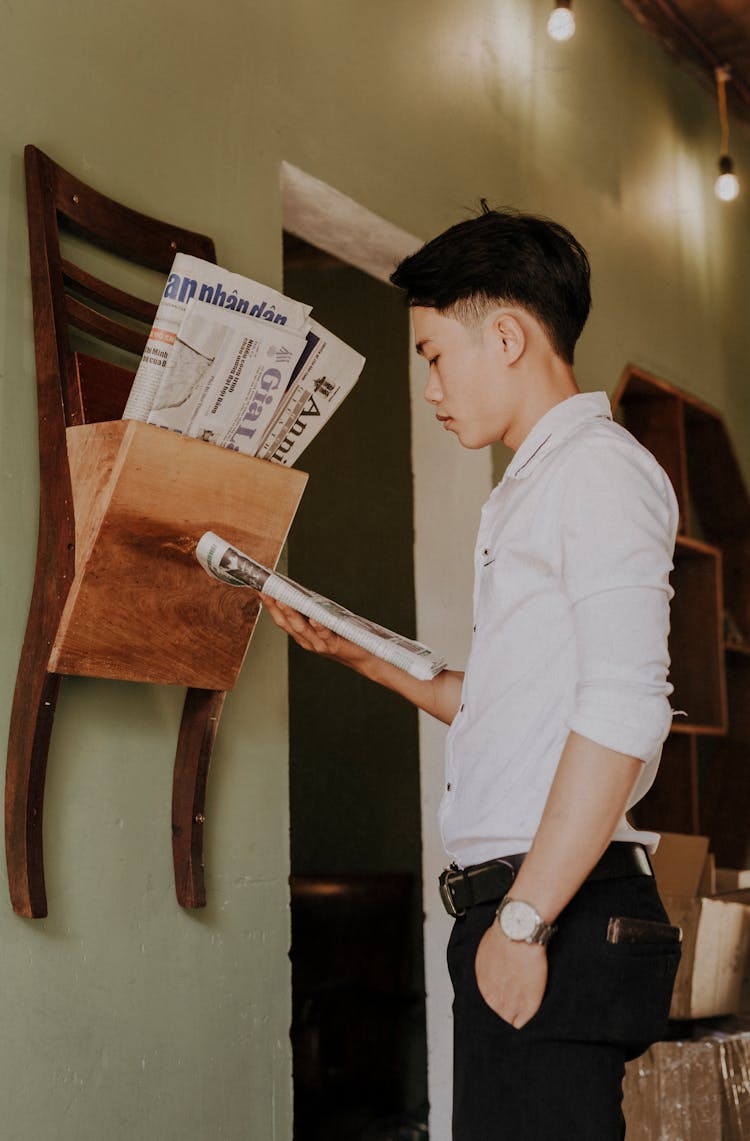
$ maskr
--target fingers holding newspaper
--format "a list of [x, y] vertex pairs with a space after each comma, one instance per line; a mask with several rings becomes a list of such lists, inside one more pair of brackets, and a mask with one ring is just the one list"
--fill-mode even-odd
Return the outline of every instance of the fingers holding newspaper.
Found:
[[259, 595], [274, 623], [302, 648], [349, 667], [363, 676], [395, 692], [448, 725], [453, 720], [459, 704], [463, 674], [444, 669], [429, 680], [421, 680], [333, 631], [314, 619], [308, 618], [293, 608], [260, 591]]
[[307, 618], [298, 611], [259, 590], [259, 595], [270, 616], [277, 626], [290, 636], [301, 648], [335, 660], [355, 668], [374, 656], [365, 650], [311, 618]]
[[206, 532], [197, 543], [195, 555], [209, 575], [233, 586], [248, 587], [258, 592], [273, 621], [303, 648], [337, 661], [394, 691], [447, 724], [454, 718], [459, 705], [463, 674], [446, 669], [446, 662], [426, 646], [355, 614], [329, 599], [264, 566], [214, 533]]

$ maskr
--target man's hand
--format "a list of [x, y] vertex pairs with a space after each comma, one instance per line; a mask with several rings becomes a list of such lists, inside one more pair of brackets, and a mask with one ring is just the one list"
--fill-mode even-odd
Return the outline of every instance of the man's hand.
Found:
[[303, 648], [348, 666], [363, 676], [393, 691], [445, 723], [450, 725], [456, 714], [461, 698], [463, 674], [455, 671], [444, 670], [430, 681], [417, 680], [401, 669], [388, 663], [298, 612], [259, 591], [262, 601], [274, 622]]
[[487, 1005], [505, 1021], [519, 1029], [527, 1023], [539, 1009], [546, 989], [548, 968], [546, 950], [542, 945], [511, 941], [503, 933], [494, 921], [484, 935], [478, 947], [475, 962], [475, 972], [479, 990]]
[[372, 655], [348, 640], [343, 638], [316, 621], [307, 618], [295, 610], [277, 601], [266, 594], [260, 593], [260, 597], [274, 622], [304, 649], [311, 651], [355, 668], [361, 667]]

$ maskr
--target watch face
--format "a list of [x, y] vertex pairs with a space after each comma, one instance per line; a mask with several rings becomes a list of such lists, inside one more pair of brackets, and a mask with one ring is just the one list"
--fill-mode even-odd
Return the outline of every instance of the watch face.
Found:
[[511, 940], [527, 940], [534, 932], [538, 923], [538, 918], [533, 908], [528, 904], [519, 900], [510, 900], [503, 907], [499, 916], [499, 922], [502, 930]]

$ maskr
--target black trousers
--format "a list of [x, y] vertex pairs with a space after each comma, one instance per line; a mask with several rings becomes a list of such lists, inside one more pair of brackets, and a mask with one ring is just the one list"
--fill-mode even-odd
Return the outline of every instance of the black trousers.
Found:
[[672, 989], [681, 953], [675, 944], [609, 944], [605, 937], [610, 916], [624, 916], [668, 922], [652, 876], [586, 882], [557, 920], [557, 929], [548, 947], [549, 981], [538, 1013], [519, 1031], [500, 1018], [485, 1003], [475, 982], [474, 961], [480, 939], [494, 919], [496, 903], [476, 906], [455, 922], [448, 949], [448, 963], [454, 990], [454, 1141], [621, 1141], [626, 1132], [621, 1108], [623, 1065], [665, 1034]]

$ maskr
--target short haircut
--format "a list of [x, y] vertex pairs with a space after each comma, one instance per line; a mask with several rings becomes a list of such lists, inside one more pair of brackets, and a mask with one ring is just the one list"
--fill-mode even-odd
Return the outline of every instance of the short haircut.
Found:
[[400, 263], [389, 280], [405, 292], [408, 305], [430, 307], [470, 325], [477, 322], [495, 305], [515, 306], [529, 311], [542, 325], [555, 352], [568, 363], [573, 364], [575, 345], [586, 321], [591, 305], [589, 260], [583, 247], [565, 227], [544, 217], [526, 214], [508, 208], [492, 209], [482, 200], [482, 213], [450, 227]]

